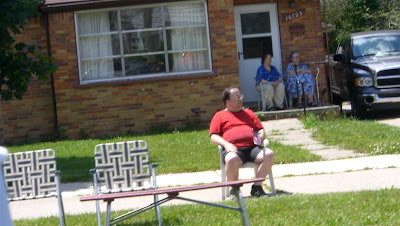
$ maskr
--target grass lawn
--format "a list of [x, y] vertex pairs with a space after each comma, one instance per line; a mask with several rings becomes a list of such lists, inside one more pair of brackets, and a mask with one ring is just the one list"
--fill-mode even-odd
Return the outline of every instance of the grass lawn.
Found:
[[[89, 169], [94, 168], [94, 147], [98, 144], [102, 143], [126, 141], [133, 140], [145, 140], [148, 144], [150, 158], [151, 162], [158, 163], [157, 174], [192, 172], [212, 170], [219, 170], [219, 154], [217, 146], [211, 142], [208, 133], [208, 129], [201, 129], [192, 131], [176, 131], [169, 133], [117, 137], [109, 139], [95, 139], [68, 141], [49, 142], [7, 147], [10, 152], [19, 152], [49, 148], [55, 150], [57, 161], [57, 168], [62, 171], [62, 182], [92, 181], [92, 177], [89, 174]], [[276, 152], [275, 163], [279, 164], [299, 162], [319, 161], [320, 157], [298, 147], [288, 146], [277, 143], [271, 142], [271, 148]]]
[[[246, 198], [245, 201], [251, 224], [254, 225], [400, 225], [400, 207], [399, 203], [400, 189], [383, 189], [385, 190], [354, 192], [302, 195], [298, 194], [294, 195], [288, 195], [257, 199], [258, 198]], [[241, 225], [240, 213], [234, 211], [198, 204], [188, 204], [186, 205], [162, 206], [161, 212], [164, 225]], [[136, 217], [130, 219], [118, 225], [157, 225], [154, 211], [150, 210]], [[96, 219], [95, 214], [82, 214], [80, 215], [68, 215], [66, 219], [68, 225], [96, 225]], [[34, 225], [58, 225], [58, 217], [50, 217], [31, 220], [19, 220], [14, 222], [16, 226], [23, 225], [31, 226]], [[234, 205], [233, 201], [227, 201], [226, 203]]]
[[314, 115], [310, 114], [303, 122], [306, 128], [312, 130], [314, 139], [328, 145], [335, 145], [344, 149], [353, 150], [360, 153], [364, 153], [376, 155], [389, 154], [400, 154], [400, 128], [376, 122], [377, 121], [362, 120], [358, 120], [351, 118], [319, 119]]
[[[32, 144], [7, 147], [11, 153], [49, 148], [55, 150], [57, 158], [57, 168], [62, 171], [62, 182], [92, 181], [88, 171], [94, 167], [94, 147], [98, 144], [103, 143], [136, 140], [145, 140], [148, 144], [151, 162], [158, 163], [157, 174], [177, 173], [215, 170], [219, 169], [219, 156], [217, 146], [210, 141], [207, 129], [186, 130], [157, 134], [150, 134], [123, 136], [106, 139], [94, 139], [37, 143]], [[400, 128], [390, 126], [371, 121], [361, 121], [349, 118], [318, 119], [315, 115], [309, 114], [307, 119], [303, 120], [305, 127], [313, 132], [313, 138], [327, 145], [335, 145], [342, 148], [375, 155], [400, 153]], [[296, 146], [290, 146], [271, 141], [271, 149], [275, 151], [275, 164], [281, 164], [316, 161], [322, 160], [320, 156], [312, 154], [308, 151]]]

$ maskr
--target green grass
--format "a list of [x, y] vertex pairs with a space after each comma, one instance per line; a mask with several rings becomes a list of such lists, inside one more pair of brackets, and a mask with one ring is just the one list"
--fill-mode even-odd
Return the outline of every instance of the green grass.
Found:
[[[70, 141], [65, 141], [38, 143], [16, 146], [11, 146], [7, 147], [10, 152], [18, 152], [36, 150], [48, 148], [55, 150], [57, 161], [57, 168], [62, 171], [62, 182], [92, 181], [92, 179], [89, 173], [89, 169], [94, 168], [94, 147], [98, 144], [102, 143], [126, 141], [133, 140], [145, 140], [148, 144], [150, 158], [151, 162], [158, 163], [157, 174], [192, 172], [215, 170], [220, 169], [219, 160], [219, 155], [217, 146], [211, 142], [208, 133], [208, 129], [200, 129], [192, 131], [174, 131], [169, 133], [128, 136], [123, 136], [107, 139], [94, 139]], [[320, 160], [319, 156], [311, 154], [307, 151], [296, 147], [283, 145], [279, 144], [275, 142], [271, 142], [271, 148], [276, 152], [275, 163], [280, 164], [300, 162], [315, 161]]]
[[[400, 207], [399, 203], [400, 189], [383, 189], [385, 190], [338, 193], [319, 194], [307, 195], [290, 195], [259, 199], [253, 198], [245, 199], [246, 206], [250, 219], [251, 225], [400, 225]], [[241, 220], [239, 213], [229, 210], [197, 204], [189, 204], [185, 205], [162, 206], [161, 211], [164, 225], [241, 225]], [[130, 219], [119, 225], [156, 225], [156, 220], [154, 215], [154, 211], [150, 210], [136, 217]], [[68, 225], [96, 225], [96, 219], [95, 214], [82, 214], [80, 215], [68, 215], [66, 219]], [[58, 225], [58, 217], [50, 217], [31, 220], [19, 220], [14, 222], [16, 226], [23, 225]], [[232, 200], [224, 203], [228, 204], [237, 205]]]
[[348, 150], [355, 150], [356, 152], [376, 155], [389, 154], [396, 154], [400, 153], [400, 128], [376, 122], [377, 121], [357, 120], [352, 118], [320, 119], [314, 115], [308, 115], [306, 120], [303, 120], [306, 129], [309, 129], [313, 131], [313, 138], [320, 141], [325, 144], [330, 145], [335, 145]]

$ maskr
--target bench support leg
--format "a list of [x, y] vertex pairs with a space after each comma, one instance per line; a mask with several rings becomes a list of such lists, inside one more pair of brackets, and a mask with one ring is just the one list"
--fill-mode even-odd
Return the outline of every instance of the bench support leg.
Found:
[[250, 226], [249, 218], [247, 212], [243, 198], [242, 194], [239, 188], [234, 188], [235, 195], [239, 206], [239, 210], [241, 215], [242, 221], [242, 225], [249, 226]]
[[111, 201], [108, 201], [107, 204], [107, 210], [106, 217], [106, 221], [105, 225], [107, 226], [110, 226], [110, 222], [111, 208]]

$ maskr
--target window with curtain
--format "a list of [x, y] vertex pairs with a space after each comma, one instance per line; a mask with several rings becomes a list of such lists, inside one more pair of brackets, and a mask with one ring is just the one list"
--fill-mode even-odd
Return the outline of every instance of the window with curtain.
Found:
[[125, 78], [135, 78], [158, 77], [169, 75], [177, 75], [191, 73], [207, 72], [211, 71], [210, 47], [206, 9], [206, 3], [202, 1], [172, 3], [153, 6], [130, 7], [93, 11], [82, 11], [76, 13], [76, 27], [80, 77], [81, 82], [88, 82], [110, 80]]

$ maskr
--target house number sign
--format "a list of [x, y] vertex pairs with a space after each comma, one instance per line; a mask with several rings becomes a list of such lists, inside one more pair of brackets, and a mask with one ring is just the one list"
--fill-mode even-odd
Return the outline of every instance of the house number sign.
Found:
[[282, 14], [282, 22], [288, 22], [296, 18], [298, 18], [302, 16], [304, 16], [305, 13], [305, 9], [301, 9], [297, 10], [298, 11], [292, 13], [288, 13]]

